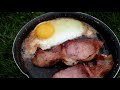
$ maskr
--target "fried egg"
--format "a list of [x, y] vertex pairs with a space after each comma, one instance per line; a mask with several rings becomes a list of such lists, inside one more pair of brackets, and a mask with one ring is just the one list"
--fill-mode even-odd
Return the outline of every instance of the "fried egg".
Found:
[[52, 20], [41, 23], [36, 26], [34, 30], [36, 35], [39, 40], [38, 43], [39, 43], [39, 47], [43, 50], [49, 49], [54, 46], [61, 44], [66, 41], [69, 40], [76, 38], [83, 35], [84, 31], [82, 24], [80, 21], [73, 19], [63, 18], [59, 18], [61, 19]]
[[[22, 46], [22, 47], [24, 51], [24, 56], [26, 57], [30, 57], [31, 55], [31, 58], [36, 51], [37, 47], [42, 48], [40, 49], [45, 50], [49, 49], [54, 46], [64, 43], [65, 41], [74, 39], [82, 36], [83, 35], [87, 35], [92, 33], [87, 32], [92, 30], [87, 27], [89, 26], [87, 26], [80, 21], [75, 19], [69, 18], [57, 18], [57, 19], [46, 21], [39, 23], [29, 35], [25, 40]], [[89, 36], [91, 36], [90, 34]]]

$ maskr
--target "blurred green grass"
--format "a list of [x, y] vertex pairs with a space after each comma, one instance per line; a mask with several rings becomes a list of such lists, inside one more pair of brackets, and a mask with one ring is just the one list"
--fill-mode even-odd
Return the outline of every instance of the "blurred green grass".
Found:
[[[46, 12], [0, 12], [0, 78], [25, 78], [27, 77], [23, 75], [17, 67], [13, 59], [12, 54], [12, 47], [14, 39], [19, 30], [21, 29], [23, 25], [30, 21], [32, 19], [45, 13]], [[120, 12], [84, 12], [87, 13], [103, 21], [104, 22], [114, 31], [120, 41]], [[119, 78], [120, 76], [120, 72], [117, 77]]]

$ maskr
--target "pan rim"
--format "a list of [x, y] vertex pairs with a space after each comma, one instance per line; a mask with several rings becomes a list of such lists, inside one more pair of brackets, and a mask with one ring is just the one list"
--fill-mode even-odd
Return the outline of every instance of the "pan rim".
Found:
[[[20, 30], [15, 37], [15, 38], [13, 42], [12, 50], [13, 58], [15, 63], [19, 69], [23, 74], [24, 75], [28, 78], [30, 78], [30, 76], [26, 73], [25, 72], [25, 71], [21, 69], [21, 68], [18, 64], [15, 58], [14, 47], [15, 49], [15, 43], [18, 36], [25, 26], [29, 23], [36, 19], [45, 15], [47, 15], [57, 13], [76, 13], [88, 16], [93, 18], [93, 19], [98, 21], [106, 26], [114, 36], [118, 44], [120, 50], [120, 42], [117, 37], [115, 33], [113, 32], [111, 28], [109, 28], [107, 24], [104, 23], [104, 22], [97, 18], [89, 14], [81, 12], [48, 12], [46, 13], [41, 15], [36, 17], [37, 18], [34, 18], [25, 24]], [[113, 78], [115, 78], [118, 74], [120, 70], [120, 65], [116, 72]]]

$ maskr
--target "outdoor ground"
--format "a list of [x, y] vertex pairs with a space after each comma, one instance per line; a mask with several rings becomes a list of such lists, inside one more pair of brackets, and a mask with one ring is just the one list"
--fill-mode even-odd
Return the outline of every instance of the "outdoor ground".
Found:
[[[19, 30], [23, 27], [22, 26], [32, 19], [36, 17], [42, 15], [40, 14], [44, 14], [44, 12], [3, 12], [5, 13], [1, 12], [0, 13], [0, 78], [25, 78], [27, 77], [23, 75], [17, 67], [13, 59], [12, 54], [12, 47], [14, 39]], [[85, 12], [87, 13], [94, 16], [95, 17], [101, 20], [105, 23], [114, 31], [120, 41], [120, 13], [118, 12]], [[117, 75], [118, 79], [120, 76], [120, 72], [118, 76]]]

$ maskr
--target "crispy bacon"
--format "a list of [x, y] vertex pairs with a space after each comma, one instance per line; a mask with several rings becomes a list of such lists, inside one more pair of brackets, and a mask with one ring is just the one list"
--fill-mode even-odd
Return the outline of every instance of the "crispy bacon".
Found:
[[100, 55], [100, 57], [102, 57], [102, 59], [100, 58], [96, 58], [96, 64], [93, 62], [88, 62], [88, 64], [79, 64], [68, 68], [60, 71], [55, 74], [54, 74], [52, 78], [103, 78], [107, 73], [108, 75], [108, 72], [112, 69], [113, 65], [113, 62], [112, 55], [110, 55], [107, 57]]
[[88, 40], [72, 40], [65, 42], [64, 47], [63, 45], [62, 55], [63, 53], [62, 57], [63, 55], [62, 59], [63, 57], [63, 62], [67, 65], [71, 66], [79, 62], [80, 61], [88, 61], [92, 60], [99, 51], [100, 47], [101, 48], [103, 44], [104, 43], [98, 40], [90, 39], [86, 39]]
[[42, 67], [48, 67], [57, 63], [58, 61], [59, 63], [59, 60], [61, 56], [60, 57], [61, 53], [60, 55], [61, 47], [61, 45], [54, 47], [49, 51], [44, 51], [39, 48], [37, 49], [35, 57], [32, 59], [32, 63], [37, 66]]

